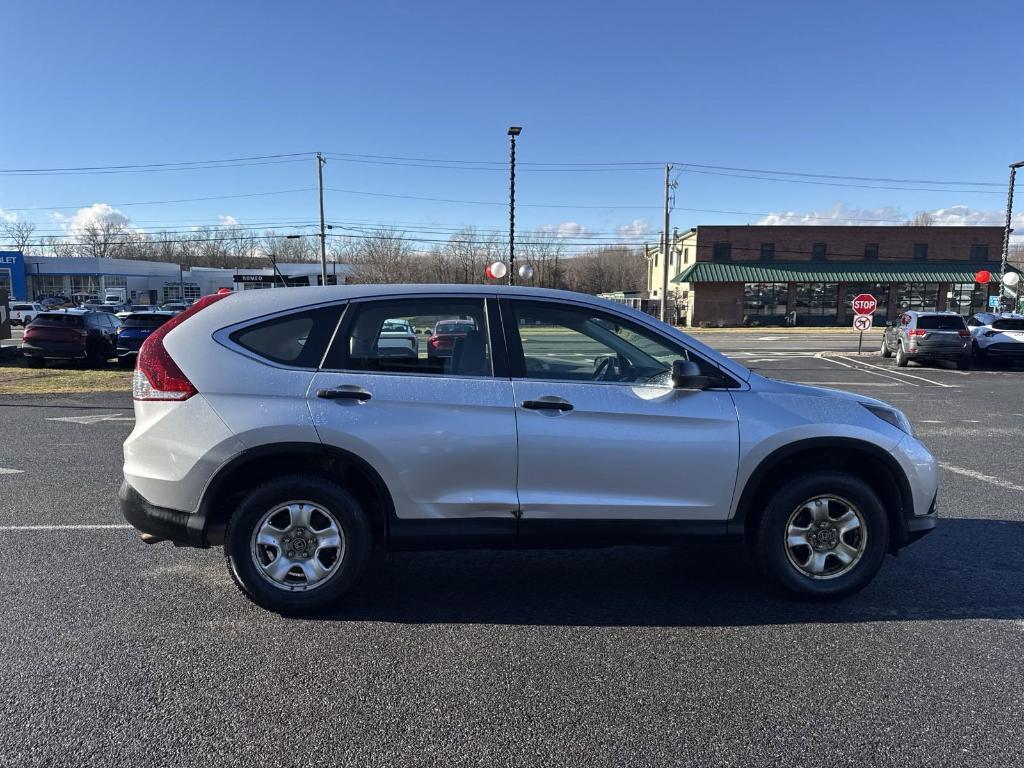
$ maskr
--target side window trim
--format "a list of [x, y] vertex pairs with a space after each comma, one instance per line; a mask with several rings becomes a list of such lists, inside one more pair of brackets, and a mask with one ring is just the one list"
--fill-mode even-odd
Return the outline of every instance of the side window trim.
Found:
[[[635, 387], [636, 383], [624, 382], [588, 382], [575, 379], [535, 379], [527, 376], [524, 353], [511, 300], [502, 297], [499, 302], [501, 310], [501, 317], [508, 354], [509, 372], [513, 380], [542, 381], [556, 383], [586, 384], [593, 383], [599, 386], [620, 386]], [[690, 358], [699, 360], [717, 371], [727, 383], [723, 386], [712, 389], [738, 389], [743, 387], [742, 383], [715, 363], [677, 340], [666, 336], [653, 329], [648, 329], [630, 318], [622, 317], [604, 308], [596, 308], [583, 303], [553, 301], [547, 298], [537, 298], [525, 296], [515, 298], [516, 302], [533, 302], [541, 304], [560, 304], [580, 310], [609, 314], [631, 324], [636, 325], [655, 335], [666, 344], [683, 351]]]
[[[318, 371], [356, 375], [409, 376], [436, 379], [487, 379], [508, 378], [509, 360], [505, 345], [496, 343], [501, 326], [496, 297], [492, 295], [459, 293], [425, 294], [407, 294], [360, 297], [348, 301], [323, 357]], [[488, 328], [488, 340], [490, 347], [492, 374], [484, 376], [470, 376], [415, 372], [385, 371], [368, 371], [330, 366], [326, 364], [337, 344], [344, 344], [352, 329], [352, 325], [357, 317], [360, 306], [378, 302], [402, 302], [445, 299], [458, 300], [474, 300], [482, 303], [484, 318]]]

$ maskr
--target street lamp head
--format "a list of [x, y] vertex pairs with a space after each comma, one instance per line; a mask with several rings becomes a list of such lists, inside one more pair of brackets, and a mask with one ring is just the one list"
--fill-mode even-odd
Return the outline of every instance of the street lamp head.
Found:
[[508, 136], [519, 136], [523, 128], [519, 126], [510, 126], [508, 129]]
[[299, 239], [303, 236], [299, 234], [287, 234], [289, 235], [285, 235], [285, 239]]
[[1013, 163], [1008, 167], [1015, 168], [1013, 169], [1024, 167], [1024, 160]]

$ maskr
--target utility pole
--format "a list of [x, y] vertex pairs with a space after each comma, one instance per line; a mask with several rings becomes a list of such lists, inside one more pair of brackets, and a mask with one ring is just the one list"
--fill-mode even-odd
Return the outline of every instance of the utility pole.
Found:
[[670, 191], [673, 186], [670, 178], [671, 164], [665, 164], [664, 215], [663, 244], [662, 251], [662, 295], [660, 317], [662, 322], [668, 322], [668, 315], [669, 255], [671, 246], [670, 239]]
[[[1003, 305], [1003, 287], [1002, 278], [1007, 274], [1009, 253], [1010, 237], [1012, 230], [1012, 212], [1016, 172], [1018, 168], [1024, 167], [1024, 160], [1009, 165], [1010, 171], [1006, 211], [1006, 217], [1002, 250], [1001, 266], [999, 287], [1000, 311]], [[1012, 311], [1016, 311], [1018, 307], [1014, 307]]]
[[325, 286], [328, 284], [327, 279], [326, 240], [324, 209], [323, 167], [326, 162], [321, 152], [316, 154], [318, 166], [319, 208], [320, 220], [320, 240], [321, 262], [321, 285]]

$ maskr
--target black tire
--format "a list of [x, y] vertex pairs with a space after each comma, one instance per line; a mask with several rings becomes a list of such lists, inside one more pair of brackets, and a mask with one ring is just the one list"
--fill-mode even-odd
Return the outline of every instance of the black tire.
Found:
[[[767, 505], [756, 532], [756, 553], [759, 564], [764, 573], [788, 591], [802, 598], [822, 600], [837, 599], [849, 596], [864, 588], [873, 578], [881, 566], [889, 546], [889, 521], [881, 501], [871, 488], [862, 480], [843, 472], [825, 470], [793, 479], [781, 487]], [[791, 515], [808, 500], [825, 495], [846, 499], [859, 510], [867, 536], [862, 553], [850, 570], [828, 578], [813, 578], [802, 571], [791, 561], [787, 546], [787, 527]]]
[[27, 367], [36, 369], [45, 367], [45, 359], [41, 357], [26, 357], [26, 361]]
[[897, 346], [895, 362], [897, 367], [907, 367], [909, 361], [902, 343]]
[[135, 366], [135, 360], [133, 357], [126, 356], [118, 358], [118, 364], [120, 368], [127, 369], [133, 369]]
[[[224, 552], [228, 569], [236, 584], [247, 597], [260, 606], [287, 615], [306, 615], [318, 613], [334, 605], [355, 586], [371, 557], [373, 546], [371, 525], [366, 512], [355, 498], [334, 482], [310, 475], [290, 475], [271, 480], [257, 487], [246, 496], [230, 519], [226, 530]], [[293, 591], [273, 583], [259, 571], [252, 552], [252, 540], [257, 527], [269, 511], [282, 504], [297, 500], [311, 502], [332, 512], [343, 534], [344, 554], [334, 571], [317, 586], [307, 591]]]
[[883, 335], [881, 343], [880, 352], [881, 357], [888, 359], [892, 357], [892, 352], [889, 348], [886, 341], [884, 334]]
[[980, 362], [984, 361], [987, 356], [986, 352], [974, 341], [972, 344], [972, 355], [975, 361]]
[[970, 370], [972, 363], [972, 359], [970, 355], [965, 355], [956, 361], [956, 366], [957, 370], [965, 371]]
[[86, 356], [86, 365], [93, 367], [100, 367], [104, 366], [106, 362], [105, 351], [105, 345], [101, 343], [94, 343], [91, 347], [87, 347]]

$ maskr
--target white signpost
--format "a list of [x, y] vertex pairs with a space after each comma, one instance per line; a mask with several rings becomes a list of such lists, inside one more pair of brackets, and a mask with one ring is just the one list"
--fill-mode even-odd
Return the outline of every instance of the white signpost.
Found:
[[852, 307], [855, 314], [852, 328], [860, 334], [858, 344], [858, 355], [862, 354], [863, 334], [865, 331], [870, 330], [873, 324], [873, 314], [877, 308], [877, 301], [874, 296], [867, 294], [859, 294], [852, 301]]

